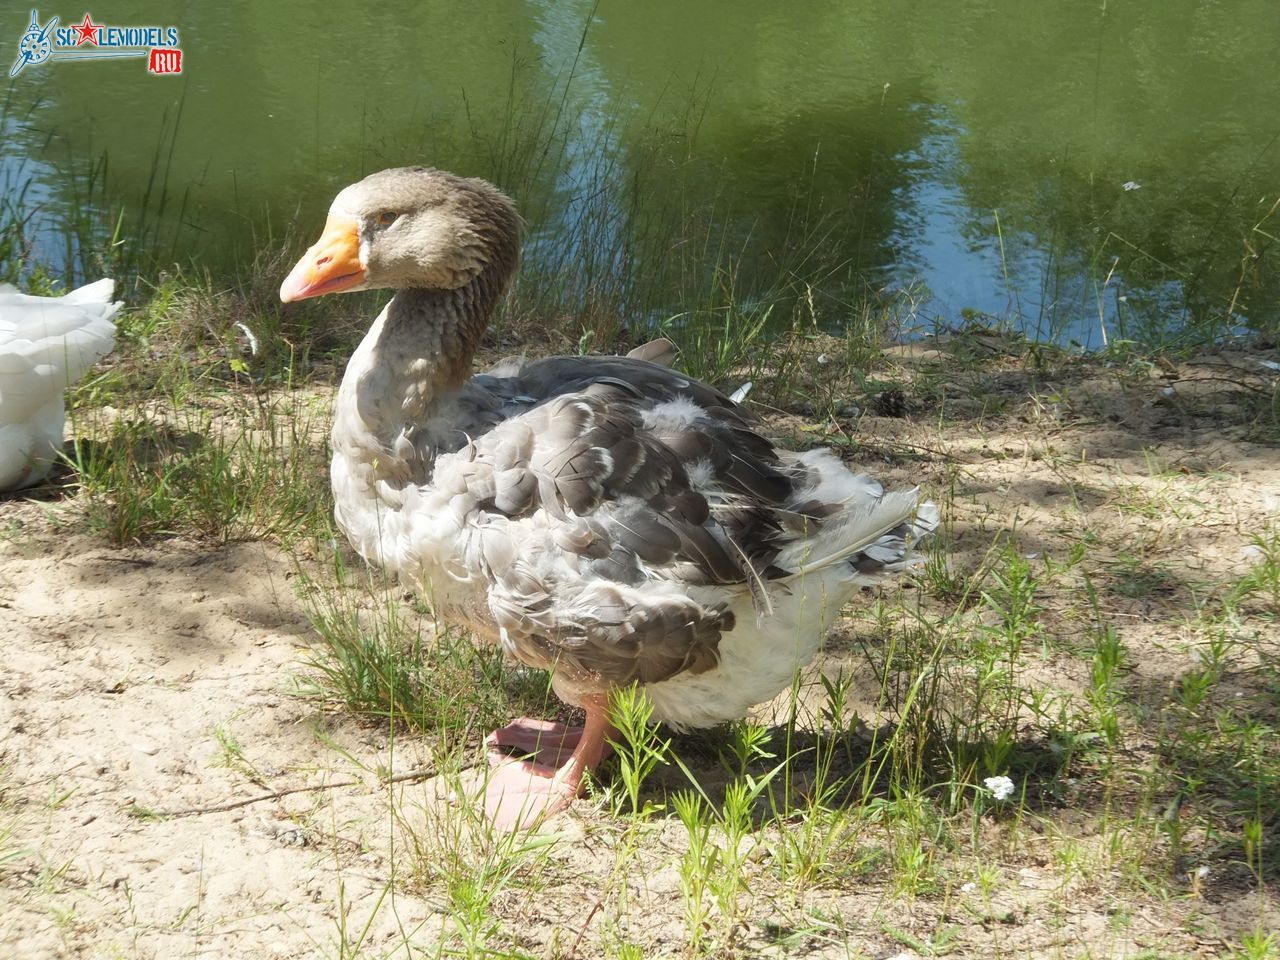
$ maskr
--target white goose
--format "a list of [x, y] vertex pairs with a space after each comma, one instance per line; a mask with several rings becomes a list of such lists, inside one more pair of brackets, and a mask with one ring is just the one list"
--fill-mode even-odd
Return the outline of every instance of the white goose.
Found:
[[[384, 288], [398, 290], [351, 357], [336, 400], [331, 474], [337, 521], [358, 551], [430, 598], [436, 610], [525, 664], [550, 671], [556, 694], [587, 712], [583, 730], [522, 719], [495, 733], [491, 742], [537, 754], [534, 762], [500, 764], [487, 783], [485, 809], [501, 827], [527, 826], [568, 806], [605, 749], [609, 689], [639, 682], [653, 701], [656, 716], [676, 727], [702, 727], [744, 716], [752, 706], [776, 696], [817, 650], [830, 623], [854, 590], [904, 568], [912, 544], [936, 525], [938, 513], [913, 490], [886, 493], [871, 477], [853, 474], [830, 451], [787, 452], [754, 433], [752, 415], [716, 389], [640, 357], [553, 357], [528, 363], [512, 362], [471, 377], [472, 360], [486, 323], [517, 268], [520, 222], [511, 200], [484, 181], [417, 167], [382, 171], [342, 190], [332, 203], [324, 233], [283, 282], [279, 296], [285, 303], [332, 292]], [[638, 351], [662, 359], [664, 343]]]
[[103, 279], [56, 298], [20, 294], [13, 286], [0, 285], [0, 490], [18, 489], [38, 483], [46, 477], [62, 449], [65, 410], [63, 393], [113, 348], [115, 333], [113, 318], [123, 304], [111, 300], [115, 281]]

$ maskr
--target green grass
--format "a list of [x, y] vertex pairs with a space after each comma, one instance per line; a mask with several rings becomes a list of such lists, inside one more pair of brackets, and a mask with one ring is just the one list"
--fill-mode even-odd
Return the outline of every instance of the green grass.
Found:
[[357, 560], [353, 568], [336, 552], [324, 572], [302, 572], [296, 583], [300, 599], [319, 640], [299, 691], [380, 723], [474, 744], [482, 734], [506, 719], [507, 712], [523, 697], [532, 710], [545, 709], [550, 694], [541, 674], [519, 675], [504, 665], [497, 651], [477, 649], [464, 634], [403, 603], [403, 594]]

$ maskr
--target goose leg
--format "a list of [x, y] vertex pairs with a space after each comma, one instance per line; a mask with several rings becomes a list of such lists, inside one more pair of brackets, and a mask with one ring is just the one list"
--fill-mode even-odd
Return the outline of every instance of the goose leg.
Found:
[[[582, 705], [586, 712], [586, 721], [568, 758], [558, 767], [512, 760], [494, 767], [484, 784], [484, 807], [486, 815], [499, 830], [531, 829], [544, 819], [566, 809], [578, 794], [585, 773], [599, 765], [607, 750], [606, 737], [610, 731], [607, 695], [601, 694], [584, 698]], [[557, 757], [565, 740], [554, 742]]]

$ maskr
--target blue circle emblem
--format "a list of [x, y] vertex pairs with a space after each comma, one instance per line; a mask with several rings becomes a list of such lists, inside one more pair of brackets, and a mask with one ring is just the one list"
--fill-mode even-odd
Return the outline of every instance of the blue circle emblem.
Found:
[[46, 32], [36, 29], [32, 29], [25, 33], [19, 42], [19, 51], [26, 64], [40, 64], [49, 58], [52, 52], [52, 44]]

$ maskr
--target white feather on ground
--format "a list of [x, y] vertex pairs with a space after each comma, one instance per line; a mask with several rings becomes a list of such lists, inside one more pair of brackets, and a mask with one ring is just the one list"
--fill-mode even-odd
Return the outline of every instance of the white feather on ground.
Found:
[[123, 303], [111, 301], [115, 281], [105, 278], [77, 289], [61, 297], [41, 297], [19, 293], [13, 286], [0, 285], [0, 490], [12, 490], [36, 484], [45, 478], [62, 449], [65, 412], [64, 392], [114, 347], [115, 329], [113, 319]]

